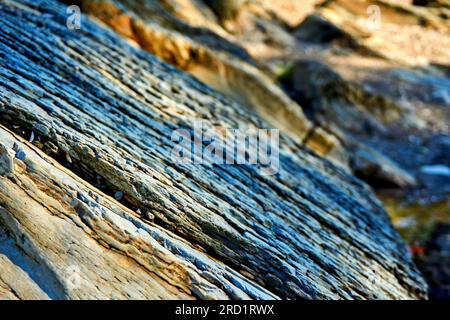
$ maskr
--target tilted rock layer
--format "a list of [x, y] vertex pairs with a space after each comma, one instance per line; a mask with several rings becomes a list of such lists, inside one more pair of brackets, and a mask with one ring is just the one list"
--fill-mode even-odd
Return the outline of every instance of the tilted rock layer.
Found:
[[[212, 17], [206, 6], [199, 6], [199, 2], [173, 0], [169, 1], [159, 1], [97, 0], [95, 1], [81, 1], [83, 11], [97, 18], [128, 39], [167, 62], [190, 73], [203, 82], [238, 101], [255, 111], [274, 127], [281, 129], [292, 138], [306, 145], [318, 153], [345, 167], [348, 159], [338, 139], [322, 128], [314, 126], [304, 115], [301, 107], [297, 104], [276, 84], [275, 80], [256, 66], [254, 61], [240, 45], [235, 38], [224, 30]], [[228, 1], [218, 1], [222, 11], [226, 9]], [[182, 11], [178, 6], [188, 7]]]
[[355, 299], [413, 299], [426, 297], [426, 287], [407, 250], [382, 207], [368, 187], [342, 169], [312, 153], [283, 132], [280, 137], [280, 167], [277, 175], [267, 175], [254, 165], [202, 165], [174, 160], [172, 134], [175, 129], [191, 130], [200, 118], [206, 127], [221, 131], [228, 128], [271, 128], [258, 114], [147, 53], [131, 46], [123, 39], [83, 15], [81, 30], [67, 30], [65, 6], [55, 1], [0, 1], [0, 297], [24, 299], [102, 298], [121, 299], [269, 299], [290, 298]]

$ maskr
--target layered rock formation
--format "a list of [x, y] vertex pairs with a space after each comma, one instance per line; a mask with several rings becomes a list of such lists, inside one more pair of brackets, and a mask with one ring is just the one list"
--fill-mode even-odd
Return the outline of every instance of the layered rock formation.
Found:
[[[103, 0], [84, 2], [84, 9], [127, 37], [133, 39], [133, 34], [134, 24], [145, 24], [148, 34], [163, 28], [166, 36], [152, 41], [153, 47], [149, 47], [138, 40], [137, 44], [161, 57], [168, 62], [182, 68], [213, 87], [255, 109], [268, 121], [311, 149], [349, 170], [378, 189], [396, 188], [393, 198], [409, 207], [411, 199], [434, 204], [445, 202], [450, 190], [448, 150], [450, 116], [448, 110], [450, 99], [448, 72], [449, 57], [448, 6], [445, 1], [427, 1], [413, 5], [409, 0], [374, 1], [370, 0], [346, 1], [229, 1], [198, 1], [182, 0], [134, 2]], [[196, 47], [209, 52], [209, 57], [179, 53], [193, 45], [171, 45], [167, 38], [182, 38], [188, 35]], [[279, 78], [288, 95], [296, 101], [297, 105], [279, 91], [275, 81], [254, 81], [267, 76]], [[302, 108], [305, 115], [293, 118], [291, 113], [280, 110], [294, 110]], [[193, 35], [192, 28], [199, 34], [207, 34], [209, 42]], [[391, 190], [387, 195], [383, 190], [382, 199], [392, 200]], [[116, 22], [124, 20], [129, 21], [126, 29]], [[247, 71], [249, 65], [254, 67], [250, 78]], [[222, 42], [235, 49], [224, 49]], [[251, 57], [239, 50], [240, 45]]]
[[[211, 10], [236, 11], [244, 5], [245, 1], [222, 1], [209, 3], [210, 7], [200, 5], [195, 1], [139, 1], [98, 0], [94, 1], [81, 1], [83, 11], [89, 13], [146, 50], [181, 69], [190, 73], [200, 80], [255, 111], [274, 127], [280, 128], [294, 139], [310, 147], [320, 154], [345, 167], [348, 161], [346, 154], [337, 138], [323, 128], [317, 127], [305, 117], [301, 107], [293, 101], [283, 92], [270, 75], [262, 71], [260, 66], [255, 66], [255, 62], [239, 44], [245, 43], [245, 39], [239, 41], [236, 37], [224, 30], [215, 17]], [[280, 30], [281, 35], [293, 40], [284, 31]], [[226, 21], [230, 21], [236, 15], [228, 15]]]
[[[411, 256], [370, 188], [349, 173], [348, 168], [366, 173], [376, 163], [377, 179], [393, 182], [402, 187], [416, 184], [415, 177], [405, 169], [397, 168], [379, 151], [380, 160], [373, 161], [374, 148], [361, 138], [349, 144], [352, 133], [327, 110], [321, 117], [315, 106], [316, 94], [307, 95], [312, 82], [285, 92], [275, 83], [274, 63], [296, 61], [296, 70], [303, 70], [302, 55], [280, 56], [288, 46], [295, 50], [297, 33], [288, 30], [307, 14], [299, 13], [297, 22], [287, 21], [282, 10], [274, 17], [278, 2], [235, 3], [246, 7], [255, 24], [243, 25], [235, 8], [226, 14], [207, 1], [85, 1], [82, 10], [98, 18], [95, 22], [83, 14], [81, 30], [68, 30], [66, 6], [56, 1], [0, 1], [0, 298], [37, 299], [53, 298], [182, 299], [276, 299], [283, 298], [360, 299], [405, 299], [426, 297], [426, 286], [411, 260]], [[281, 128], [279, 171], [273, 176], [252, 165], [202, 165], [174, 160], [172, 134], [179, 128], [192, 135], [197, 121], [219, 134], [230, 128]], [[357, 123], [364, 115], [373, 126], [403, 119], [403, 109], [387, 98], [373, 98], [377, 108], [358, 112], [369, 96], [362, 86], [351, 86], [338, 71], [332, 71], [341, 86], [330, 96], [320, 81], [313, 90], [331, 104], [339, 102]], [[263, 55], [249, 54], [240, 47], [258, 20], [266, 29], [262, 36], [278, 31], [280, 41], [263, 43]], [[193, 75], [196, 79], [176, 69], [141, 49], [145, 49]], [[129, 41], [100, 24], [101, 20]], [[316, 74], [304, 72], [307, 82]], [[245, 153], [245, 146], [237, 145], [237, 150]], [[289, 87], [290, 77], [283, 77]]]

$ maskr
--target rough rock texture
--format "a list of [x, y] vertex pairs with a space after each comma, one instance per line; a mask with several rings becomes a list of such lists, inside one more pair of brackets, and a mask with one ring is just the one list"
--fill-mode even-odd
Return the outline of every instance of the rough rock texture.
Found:
[[[193, 1], [181, 1], [184, 6], [180, 9], [181, 4], [176, 0], [166, 1], [120, 0], [81, 1], [83, 11], [96, 17], [122, 35], [130, 39], [144, 49], [156, 55], [165, 61], [190, 73], [202, 81], [254, 110], [273, 126], [281, 129], [299, 142], [303, 143], [320, 154], [345, 167], [349, 164], [346, 154], [337, 138], [322, 128], [314, 126], [304, 115], [301, 107], [293, 101], [289, 97], [275, 82], [273, 78], [260, 70], [244, 49], [239, 46], [239, 41], [223, 29], [219, 24], [211, 22], [211, 13], [204, 7]], [[217, 6], [228, 6], [221, 1]]]
[[192, 131], [194, 121], [202, 119], [205, 126], [221, 132], [226, 128], [269, 128], [269, 124], [243, 105], [222, 95], [145, 52], [133, 47], [112, 32], [83, 16], [82, 29], [70, 31], [66, 28], [66, 7], [54, 1], [0, 1], [0, 298], [138, 298], [266, 299], [289, 298], [402, 299], [426, 297], [426, 287], [408, 252], [381, 205], [367, 186], [340, 168], [312, 153], [283, 133], [280, 138], [280, 170], [275, 176], [264, 175], [258, 166], [202, 165], [173, 161], [171, 133], [180, 128]]
[[181, 239], [150, 222], [143, 222], [136, 214], [69, 172], [55, 161], [2, 127], [0, 133], [2, 146], [11, 150], [14, 145], [26, 154], [24, 161], [15, 159], [14, 176], [10, 179], [1, 178], [0, 183], [2, 191], [0, 195], [1, 213], [0, 263], [2, 267], [0, 278], [7, 286], [1, 298], [8, 298], [8, 294], [14, 293], [18, 298], [27, 299], [53, 298], [92, 299], [112, 298], [117, 299], [186, 299], [249, 298], [272, 299], [277, 297], [221, 263], [216, 262]]
[[[350, 157], [350, 167], [353, 173], [373, 186], [393, 219], [394, 224], [409, 243], [413, 253], [418, 254], [422, 251], [437, 224], [448, 224], [450, 220], [450, 55], [449, 9], [448, 1], [413, 1], [332, 0], [324, 2], [292, 31], [298, 41], [296, 49], [258, 62], [271, 66], [272, 70], [282, 69], [279, 78], [286, 90], [303, 108], [307, 117], [315, 123], [338, 137]], [[439, 288], [440, 284], [426, 274], [432, 288]], [[445, 268], [446, 260], [440, 260], [443, 265], [438, 268]]]

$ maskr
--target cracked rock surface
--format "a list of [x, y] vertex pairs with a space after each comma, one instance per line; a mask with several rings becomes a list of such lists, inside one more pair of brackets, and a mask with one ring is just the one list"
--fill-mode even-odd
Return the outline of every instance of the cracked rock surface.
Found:
[[231, 99], [146, 52], [131, 45], [112, 31], [83, 15], [82, 29], [69, 31], [66, 26], [66, 6], [54, 0], [0, 1], [0, 299], [269, 299], [292, 298], [353, 299], [426, 299], [426, 285], [413, 263], [407, 249], [371, 189], [340, 167], [310, 151], [288, 133], [280, 133], [280, 170], [275, 176], [264, 175], [256, 165], [201, 165], [174, 161], [172, 151], [175, 143], [170, 139], [174, 129], [184, 129], [191, 133], [195, 121], [202, 119], [205, 127], [221, 131], [228, 128], [271, 128], [267, 119], [241, 102]]

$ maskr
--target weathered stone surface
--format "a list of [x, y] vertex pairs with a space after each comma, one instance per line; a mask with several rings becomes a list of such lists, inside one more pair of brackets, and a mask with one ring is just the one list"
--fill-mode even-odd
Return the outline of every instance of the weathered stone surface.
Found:
[[[348, 163], [345, 152], [340, 143], [331, 133], [315, 126], [304, 116], [302, 108], [289, 98], [271, 77], [260, 70], [246, 52], [232, 41], [238, 42], [232, 36], [218, 26], [210, 23], [203, 23], [198, 26], [187, 24], [193, 20], [186, 18], [187, 14], [181, 16], [185, 21], [178, 19], [175, 5], [165, 7], [158, 1], [99, 0], [95, 1], [82, 1], [84, 11], [96, 17], [122, 35], [134, 41], [144, 49], [156, 55], [165, 61], [192, 74], [198, 79], [256, 111], [261, 116], [273, 126], [282, 130], [292, 138], [310, 147], [315, 147], [319, 154], [326, 156], [345, 167]], [[192, 4], [186, 6], [190, 9], [191, 15], [196, 16], [204, 11]], [[230, 5], [220, 2], [219, 7]], [[326, 141], [326, 146], [321, 146], [322, 141]], [[205, 16], [201, 21], [208, 21]], [[324, 137], [317, 141], [316, 137]], [[327, 149], [327, 153], [322, 152]]]
[[346, 44], [364, 53], [412, 66], [425, 65], [432, 63], [444, 64], [449, 61], [450, 57], [447, 49], [450, 45], [450, 25], [448, 17], [448, 9], [443, 7], [433, 8], [426, 8], [405, 4], [400, 1], [372, 0], [360, 0], [354, 1], [342, 0], [324, 1], [314, 14], [318, 17], [306, 19], [298, 28], [297, 32], [304, 40], [308, 40], [308, 35], [314, 36], [318, 32], [313, 32], [315, 28], [320, 28], [325, 22], [334, 27], [334, 32], [328, 40], [336, 40]]
[[[301, 108], [292, 101], [275, 85], [271, 79], [249, 63], [241, 58], [243, 54], [230, 54], [221, 49], [222, 40], [217, 34], [216, 39], [206, 44], [192, 35], [195, 31], [190, 31], [190, 27], [184, 23], [184, 30], [176, 26], [183, 23], [162, 8], [158, 1], [125, 1], [106, 0], [84, 3], [83, 9], [97, 17], [123, 35], [136, 41], [143, 49], [147, 50], [179, 68], [189, 72], [208, 84], [221, 91], [228, 93], [245, 104], [252, 106], [264, 116], [267, 121], [275, 122], [278, 126], [283, 126], [297, 138], [301, 140], [312, 126], [303, 115]], [[292, 119], [296, 119], [294, 126], [292, 123]], [[122, 22], [126, 18], [126, 23]]]
[[272, 299], [277, 298], [257, 284], [224, 265], [213, 260], [170, 232], [165, 231], [151, 222], [143, 222], [136, 214], [66, 170], [55, 161], [2, 127], [0, 128], [1, 146], [10, 150], [15, 143], [28, 154], [26, 162], [15, 160], [17, 169], [13, 179], [0, 179], [0, 267], [0, 280], [7, 284], [19, 299], [39, 299], [48, 297], [55, 299], [100, 299], [104, 298], [125, 299], [186, 299], [199, 298], [208, 299], [241, 298]]
[[[130, 46], [119, 37], [83, 16], [82, 30], [70, 31], [65, 26], [65, 7], [54, 1], [17, 0], [0, 2], [0, 146], [9, 154], [20, 153], [9, 176], [0, 176], [0, 223], [2, 234], [0, 250], [0, 293], [8, 298], [28, 298], [14, 293], [10, 279], [16, 275], [25, 279], [20, 285], [34, 288], [33, 298], [236, 298], [393, 298], [424, 298], [426, 287], [398, 234], [393, 229], [385, 212], [368, 187], [333, 164], [313, 154], [282, 133], [280, 143], [280, 171], [274, 176], [266, 176], [255, 166], [199, 165], [173, 161], [171, 135], [174, 129], [191, 130], [195, 121], [202, 118], [207, 128], [268, 128], [269, 124], [250, 111], [145, 52]], [[17, 136], [35, 137], [32, 144]]]
[[298, 60], [294, 65], [291, 72], [291, 78], [283, 79], [286, 83], [286, 89], [292, 93], [293, 97], [308, 106], [308, 115], [323, 127], [328, 127], [334, 134], [340, 138], [350, 157], [350, 168], [355, 175], [378, 186], [412, 187], [418, 185], [413, 173], [409, 173], [380, 152], [365, 144], [364, 140], [358, 142], [357, 136], [384, 136], [388, 131], [388, 127], [400, 122], [404, 125], [414, 120], [407, 109], [402, 106], [396, 99], [387, 95], [368, 90], [362, 83], [346, 79], [329, 66], [316, 60]]
[[[287, 91], [302, 106], [308, 118], [340, 139], [348, 154], [352, 172], [374, 187], [397, 227], [415, 255], [425, 246], [431, 231], [437, 224], [450, 222], [450, 170], [450, 109], [449, 50], [450, 42], [448, 1], [411, 1], [407, 0], [373, 1], [362, 0], [358, 1], [334, 0], [324, 2], [293, 31], [299, 43], [295, 53], [266, 59], [265, 63], [274, 66], [281, 65], [280, 79]], [[440, 285], [427, 273], [431, 286], [437, 289]], [[436, 268], [445, 268], [446, 260], [441, 260], [443, 265]]]
[[14, 171], [14, 167], [13, 158], [11, 154], [9, 154], [8, 150], [2, 146], [0, 146], [0, 176], [9, 177], [13, 175]]

